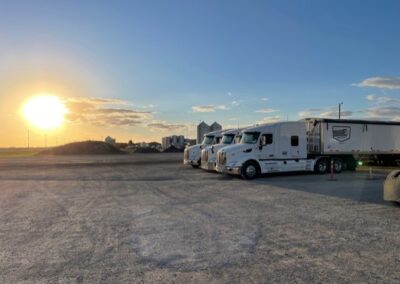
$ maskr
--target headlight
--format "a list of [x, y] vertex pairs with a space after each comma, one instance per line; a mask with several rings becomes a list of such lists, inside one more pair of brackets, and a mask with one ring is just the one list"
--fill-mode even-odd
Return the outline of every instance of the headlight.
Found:
[[230, 167], [235, 167], [237, 163], [237, 161], [232, 161], [230, 162], [229, 162], [227, 166]]

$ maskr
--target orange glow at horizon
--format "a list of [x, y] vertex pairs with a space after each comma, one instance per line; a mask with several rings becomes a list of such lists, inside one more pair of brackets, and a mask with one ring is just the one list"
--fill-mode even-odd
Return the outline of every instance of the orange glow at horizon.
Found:
[[32, 97], [27, 101], [23, 107], [23, 114], [26, 120], [33, 126], [40, 129], [47, 130], [51, 130], [59, 128], [63, 125], [64, 121], [64, 117], [68, 110], [62, 101], [57, 96], [45, 94]]

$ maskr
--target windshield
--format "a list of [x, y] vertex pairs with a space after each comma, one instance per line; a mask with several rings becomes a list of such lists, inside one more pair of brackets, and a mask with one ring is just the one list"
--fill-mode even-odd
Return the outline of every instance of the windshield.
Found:
[[245, 132], [242, 137], [241, 141], [239, 142], [242, 144], [253, 144], [257, 143], [260, 132]]
[[235, 136], [234, 134], [225, 134], [224, 136], [223, 134], [222, 143], [225, 144], [230, 144], [232, 143]]
[[208, 135], [204, 137], [202, 144], [209, 145], [211, 145], [214, 139], [214, 136], [212, 135]]

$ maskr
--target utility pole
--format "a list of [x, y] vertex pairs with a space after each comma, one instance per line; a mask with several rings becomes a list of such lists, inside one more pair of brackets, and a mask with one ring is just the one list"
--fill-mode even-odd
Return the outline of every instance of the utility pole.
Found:
[[30, 146], [30, 131], [28, 127], [27, 132], [27, 147], [29, 150]]
[[338, 112], [339, 116], [338, 114], [339, 117], [339, 121], [341, 118], [341, 107], [343, 104], [343, 102], [342, 102], [338, 104], [339, 110], [339, 114]]

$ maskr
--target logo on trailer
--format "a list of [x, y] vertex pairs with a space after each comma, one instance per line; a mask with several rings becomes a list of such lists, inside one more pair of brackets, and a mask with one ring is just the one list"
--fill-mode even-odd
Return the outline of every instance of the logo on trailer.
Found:
[[340, 142], [343, 142], [349, 140], [351, 135], [351, 127], [347, 126], [334, 126], [332, 127], [333, 139], [334, 139]]

